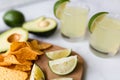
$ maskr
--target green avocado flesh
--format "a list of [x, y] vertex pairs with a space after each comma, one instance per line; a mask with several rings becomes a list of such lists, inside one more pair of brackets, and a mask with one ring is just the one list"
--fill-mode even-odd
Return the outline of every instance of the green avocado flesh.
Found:
[[53, 34], [57, 28], [57, 24], [55, 20], [51, 18], [41, 17], [40, 18], [27, 22], [23, 24], [23, 28], [34, 34], [38, 35], [39, 36], [47, 37]]
[[28, 31], [24, 30], [26, 29], [20, 28], [14, 28], [10, 29], [4, 32], [0, 35], [0, 52], [4, 52], [8, 50], [10, 46], [11, 43], [17, 41], [27, 41], [28, 37]]

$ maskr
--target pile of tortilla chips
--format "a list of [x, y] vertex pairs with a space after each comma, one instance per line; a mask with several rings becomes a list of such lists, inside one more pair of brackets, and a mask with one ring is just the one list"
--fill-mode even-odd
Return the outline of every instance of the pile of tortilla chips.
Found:
[[1, 54], [0, 55], [0, 66], [15, 70], [19, 70], [27, 73], [28, 75], [28, 79], [29, 77], [29, 76], [33, 63], [33, 61], [37, 60], [39, 55], [41, 55], [45, 53], [42, 51], [49, 48], [53, 45], [46, 43], [39, 42], [36, 40], [31, 40], [33, 41], [25, 42], [15, 42], [11, 43], [10, 49], [5, 53]]

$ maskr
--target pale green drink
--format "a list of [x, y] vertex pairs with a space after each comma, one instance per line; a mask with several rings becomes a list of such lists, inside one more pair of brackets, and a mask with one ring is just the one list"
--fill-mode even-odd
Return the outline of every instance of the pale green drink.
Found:
[[120, 46], [120, 20], [115, 18], [109, 17], [104, 17], [102, 21], [100, 23], [96, 24], [96, 25], [95, 29], [91, 35], [90, 42], [90, 44], [93, 50], [97, 52], [97, 53], [94, 54], [104, 57], [111, 56], [115, 55], [118, 51]]
[[82, 7], [78, 6], [80, 7], [76, 6], [66, 6], [63, 13], [62, 12], [61, 21], [61, 33], [68, 38], [79, 38], [84, 37], [86, 30], [87, 21], [88, 15], [88, 9], [87, 9], [83, 7]]

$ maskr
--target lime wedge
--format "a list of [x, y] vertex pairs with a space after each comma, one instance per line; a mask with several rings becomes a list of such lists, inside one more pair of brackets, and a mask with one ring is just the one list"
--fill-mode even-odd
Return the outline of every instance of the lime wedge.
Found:
[[46, 56], [50, 59], [57, 59], [69, 56], [71, 53], [71, 49], [61, 49], [63, 50], [59, 50], [48, 52], [46, 52]]
[[59, 20], [60, 18], [62, 13], [68, 1], [69, 3], [69, 0], [58, 0], [54, 5], [54, 14]]
[[45, 80], [45, 79], [44, 75], [42, 71], [38, 65], [34, 64], [31, 72], [30, 79], [31, 80]]
[[50, 79], [53, 80], [74, 80], [71, 78], [57, 78], [55, 79]]
[[72, 56], [68, 57], [55, 60], [49, 61], [49, 66], [52, 72], [54, 72], [56, 74], [61, 75], [65, 75], [70, 73], [74, 70], [77, 65], [77, 56], [75, 55], [76, 56]]
[[88, 24], [89, 30], [91, 33], [94, 31], [96, 23], [100, 22], [106, 15], [107, 14], [109, 13], [107, 12], [100, 12], [98, 13], [97, 13], [90, 18], [92, 19], [90, 19]]

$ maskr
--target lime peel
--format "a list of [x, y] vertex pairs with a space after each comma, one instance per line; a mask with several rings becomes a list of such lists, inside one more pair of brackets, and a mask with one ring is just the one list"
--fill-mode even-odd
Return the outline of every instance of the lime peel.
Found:
[[70, 49], [60, 49], [62, 50], [58, 50], [47, 52], [46, 51], [46, 56], [50, 59], [57, 59], [69, 56], [70, 55], [72, 50]]
[[49, 61], [49, 66], [52, 72], [54, 72], [56, 74], [61, 75], [65, 75], [70, 73], [74, 70], [77, 65], [77, 55], [73, 56], [68, 57], [55, 60], [51, 61]]
[[61, 15], [63, 11], [63, 10], [65, 7], [66, 3], [70, 1], [71, 0], [58, 0], [54, 5], [54, 14], [59, 20]]
[[90, 18], [88, 25], [89, 31], [92, 33], [95, 27], [96, 26], [93, 26], [97, 20], [98, 19], [105, 16], [105, 15], [109, 13], [107, 12], [100, 12], [98, 13], [97, 13]]
[[31, 72], [30, 79], [31, 80], [45, 80], [45, 78], [44, 74], [41, 69], [37, 64], [34, 64]]

